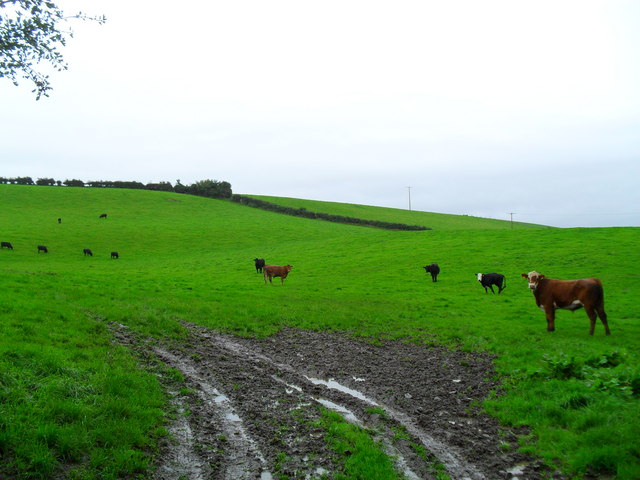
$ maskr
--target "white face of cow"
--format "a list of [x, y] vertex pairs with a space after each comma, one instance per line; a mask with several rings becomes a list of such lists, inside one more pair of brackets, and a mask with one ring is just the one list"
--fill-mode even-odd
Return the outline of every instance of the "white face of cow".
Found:
[[542, 275], [535, 271], [532, 271], [525, 275], [528, 279], [528, 287], [533, 291], [535, 291], [538, 285], [539, 280], [545, 276], [543, 275]]
[[482, 273], [477, 273], [477, 279], [480, 283], [482, 281], [483, 275]]

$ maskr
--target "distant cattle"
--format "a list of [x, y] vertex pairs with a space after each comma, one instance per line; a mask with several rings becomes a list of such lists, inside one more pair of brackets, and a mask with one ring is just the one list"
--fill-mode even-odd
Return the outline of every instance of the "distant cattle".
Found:
[[263, 268], [265, 265], [265, 259], [263, 258], [255, 258], [254, 261], [255, 263], [256, 273], [261, 273], [263, 272]]
[[263, 267], [265, 284], [267, 283], [267, 279], [272, 285], [272, 277], [281, 277], [281, 282], [283, 285], [285, 279], [288, 275], [292, 268], [291, 265], [282, 266], [274, 265], [267, 265]]
[[47, 247], [42, 245], [38, 245], [37, 248], [38, 255], [40, 252], [47, 253], [48, 253], [48, 251]]
[[440, 269], [437, 263], [433, 263], [422, 267], [425, 269], [426, 273], [430, 273], [432, 278], [432, 282], [437, 282], [437, 277], [440, 272]]
[[107, 218], [107, 214], [105, 213], [102, 214], [98, 217], [101, 218], [105, 218], [105, 219]]
[[93, 256], [93, 254], [91, 250], [86, 248], [82, 250], [84, 251], [83, 252], [84, 256]]
[[488, 292], [487, 288], [491, 289], [492, 293], [496, 293], [493, 289], [493, 285], [497, 286], [499, 290], [498, 293], [499, 293], [506, 288], [506, 280], [503, 274], [496, 273], [489, 273], [485, 274], [481, 273], [477, 273], [477, 279], [485, 289], [485, 293], [489, 293]]
[[590, 335], [594, 334], [596, 319], [599, 317], [605, 328], [606, 335], [610, 335], [607, 319], [607, 315], [604, 309], [604, 297], [602, 283], [598, 278], [590, 278], [568, 281], [549, 279], [534, 270], [526, 274], [522, 273], [522, 277], [528, 279], [528, 286], [532, 291], [537, 304], [545, 313], [547, 321], [547, 331], [555, 331], [555, 309], [567, 309], [573, 311], [584, 307], [590, 322]]
[[111, 253], [111, 259], [118, 259], [119, 257], [119, 256], [118, 252], [114, 252], [116, 251], [112, 252]]
[[13, 247], [11, 243], [10, 242], [2, 241], [0, 244], [1, 245], [0, 248], [6, 248], [12, 250], [13, 250]]
[[57, 220], [59, 224], [62, 223], [62, 219], [60, 218], [57, 219]]

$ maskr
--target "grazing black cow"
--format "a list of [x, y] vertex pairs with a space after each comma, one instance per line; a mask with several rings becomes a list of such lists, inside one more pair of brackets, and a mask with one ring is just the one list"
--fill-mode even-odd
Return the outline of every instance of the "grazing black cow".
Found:
[[112, 252], [111, 253], [111, 259], [118, 259], [119, 257], [119, 256], [118, 252], [114, 252], [116, 251]]
[[101, 218], [105, 218], [105, 219], [107, 218], [107, 214], [105, 213], [102, 214], [98, 217]]
[[62, 223], [62, 219], [60, 218], [58, 218], [58, 223], [61, 224]]
[[506, 280], [503, 274], [495, 273], [491, 273], [485, 274], [481, 273], [477, 273], [477, 279], [485, 289], [485, 293], [488, 293], [487, 287], [491, 289], [492, 293], [496, 294], [493, 289], [493, 285], [497, 286], [499, 290], [498, 293], [499, 293], [506, 288]]
[[437, 277], [440, 272], [440, 269], [437, 263], [433, 263], [423, 267], [427, 273], [430, 273], [432, 277], [432, 282], [437, 282]]
[[48, 253], [48, 251], [47, 247], [42, 245], [38, 245], [37, 248], [38, 255], [40, 252], [47, 253]]
[[13, 250], [13, 247], [11, 243], [9, 242], [3, 241], [1, 242], [1, 246], [0, 248], [7, 248], [11, 250]]
[[93, 256], [93, 254], [91, 250], [86, 248], [82, 250], [84, 251], [83, 252], [84, 256]]
[[263, 267], [264, 267], [266, 263], [264, 258], [255, 258], [254, 261], [255, 263], [256, 273], [262, 273], [263, 271]]

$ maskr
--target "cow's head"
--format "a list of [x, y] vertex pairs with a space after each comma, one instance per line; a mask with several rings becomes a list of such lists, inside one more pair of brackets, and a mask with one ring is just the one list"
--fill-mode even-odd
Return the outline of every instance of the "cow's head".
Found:
[[535, 291], [538, 285], [539, 280], [540, 280], [546, 277], [545, 276], [535, 271], [532, 271], [527, 274], [522, 273], [522, 277], [527, 279], [528, 281], [528, 287], [533, 291]]
[[285, 267], [287, 272], [290, 272], [292, 268], [292, 266], [290, 265], [286, 265], [286, 267]]
[[484, 274], [482, 273], [477, 273], [476, 276], [477, 274], [477, 279], [479, 282], [483, 282], [482, 281]]

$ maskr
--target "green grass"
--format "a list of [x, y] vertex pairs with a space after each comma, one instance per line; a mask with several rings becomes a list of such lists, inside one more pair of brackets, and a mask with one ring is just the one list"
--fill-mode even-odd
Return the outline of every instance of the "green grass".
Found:
[[120, 478], [147, 471], [149, 459], [141, 452], [154, 447], [156, 440], [163, 432], [160, 424], [165, 406], [164, 397], [155, 378], [139, 370], [126, 350], [111, 345], [104, 325], [87, 319], [86, 315], [70, 307], [41, 282], [34, 275], [32, 287], [38, 285], [44, 286], [35, 299], [24, 301], [29, 292], [5, 290], [0, 305], [2, 313], [0, 328], [0, 461], [0, 477], [17, 473], [23, 478], [51, 478], [63, 464], [67, 466], [69, 478]]
[[[180, 319], [242, 335], [269, 335], [285, 325], [318, 330], [340, 330], [370, 338], [410, 338], [426, 344], [436, 342], [467, 350], [484, 350], [497, 354], [496, 367], [504, 381], [504, 393], [489, 400], [485, 407], [507, 425], [529, 425], [533, 431], [518, 447], [539, 455], [577, 478], [587, 473], [624, 479], [640, 478], [639, 426], [640, 338], [640, 228], [556, 229], [493, 220], [368, 207], [301, 201], [307, 209], [343, 215], [431, 226], [434, 231], [396, 232], [285, 216], [228, 202], [163, 192], [82, 188], [0, 185], [0, 240], [13, 242], [14, 250], [1, 249], [0, 350], [0, 476], [12, 474], [27, 478], [46, 478], [52, 472], [69, 472], [69, 478], [121, 478], [145, 471], [161, 428], [164, 402], [157, 378], [137, 368], [128, 351], [111, 347], [104, 322], [115, 320], [144, 335], [181, 339], [185, 334]], [[592, 338], [584, 311], [558, 313], [555, 333], [546, 333], [546, 322], [520, 274], [534, 269], [555, 279], [597, 276], [602, 279], [612, 335], [606, 338], [600, 323]], [[264, 256], [269, 263], [294, 265], [284, 285], [265, 286], [251, 260]], [[493, 271], [505, 274], [508, 288], [500, 295], [485, 294], [474, 274]], [[437, 284], [430, 281], [421, 266], [438, 261], [442, 270]], [[130, 444], [114, 443], [108, 436], [121, 429], [131, 431]], [[38, 244], [48, 245], [49, 255], [35, 253]], [[92, 248], [95, 257], [83, 257], [82, 248]], [[110, 251], [119, 251], [120, 260], [110, 260]], [[115, 424], [99, 422], [106, 414]], [[600, 363], [602, 357], [620, 360]]]

